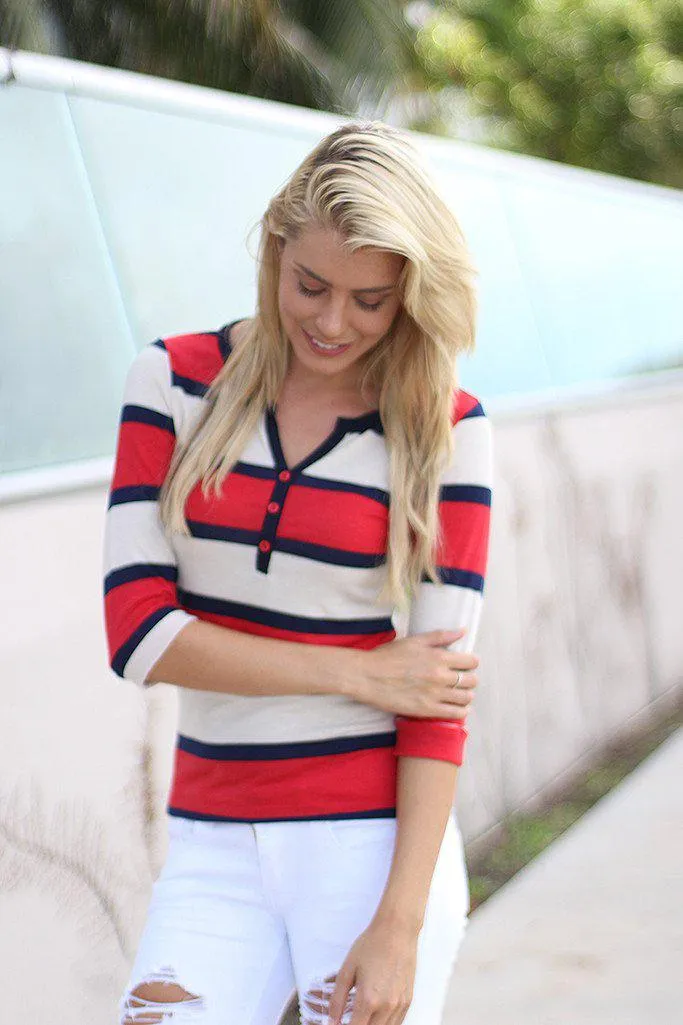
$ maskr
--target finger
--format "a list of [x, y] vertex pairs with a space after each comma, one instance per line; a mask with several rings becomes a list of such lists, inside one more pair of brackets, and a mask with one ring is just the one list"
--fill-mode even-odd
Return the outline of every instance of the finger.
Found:
[[438, 695], [438, 700], [443, 703], [459, 707], [467, 706], [473, 701], [473, 691], [451, 686], [447, 686], [440, 691]]
[[351, 1003], [351, 992], [355, 979], [355, 971], [343, 965], [337, 975], [328, 977], [325, 981], [335, 983], [329, 1002], [327, 1010], [329, 1017], [330, 1025], [341, 1025], [344, 1012]]
[[454, 691], [472, 690], [475, 689], [479, 681], [476, 673], [470, 672], [464, 672], [459, 670], [460, 676], [457, 683], [449, 688]]
[[351, 1018], [350, 1019], [349, 1025], [370, 1025], [370, 1023], [375, 1021], [371, 1011], [367, 1007], [363, 1007], [358, 1001], [355, 1001]]
[[470, 710], [469, 706], [463, 706], [450, 703], [440, 703], [435, 708], [432, 714], [428, 718], [435, 718], [447, 720], [464, 720], [467, 716]]
[[474, 698], [476, 685], [465, 685], [463, 682], [458, 684], [450, 684], [444, 687], [440, 688], [437, 694], [439, 700], [458, 705], [462, 705], [469, 704]]
[[409, 1001], [404, 1007], [396, 1011], [394, 1015], [389, 1019], [388, 1025], [402, 1025], [408, 1012], [410, 1005]]
[[355, 1000], [352, 1014], [349, 1025], [384, 1025], [385, 1017], [381, 1016], [380, 1010], [375, 1008], [361, 998]]
[[450, 669], [464, 671], [472, 670], [478, 668], [480, 661], [477, 655], [471, 652], [462, 652], [448, 651], [446, 656], [447, 664]]
[[428, 632], [422, 635], [429, 646], [444, 647], [449, 646], [459, 639], [463, 637], [466, 632], [465, 628], [461, 628], [456, 630], [436, 630]]

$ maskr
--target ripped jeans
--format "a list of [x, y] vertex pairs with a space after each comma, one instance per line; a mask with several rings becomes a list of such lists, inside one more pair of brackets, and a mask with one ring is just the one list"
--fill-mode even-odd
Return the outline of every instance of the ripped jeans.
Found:
[[[397, 820], [377, 818], [256, 823], [208, 822], [169, 817], [169, 847], [166, 862], [154, 887], [146, 923], [120, 1010], [120, 1023], [136, 1025], [278, 1025], [295, 991], [300, 995], [302, 1025], [326, 1025], [330, 985], [325, 982], [339, 970], [353, 942], [368, 925], [378, 905], [390, 869]], [[413, 999], [403, 1025], [439, 1025], [450, 976], [467, 921], [468, 891], [462, 841], [455, 820], [449, 819], [432, 882], [423, 928], [420, 934]], [[134, 989], [157, 982], [153, 998], [136, 996]], [[183, 999], [162, 996], [169, 983], [182, 988]], [[351, 1021], [353, 992], [343, 1022]]]

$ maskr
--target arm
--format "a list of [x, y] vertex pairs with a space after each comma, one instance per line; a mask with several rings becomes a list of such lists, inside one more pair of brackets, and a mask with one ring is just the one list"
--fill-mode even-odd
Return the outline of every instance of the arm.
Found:
[[[490, 425], [477, 401], [460, 392], [460, 416], [454, 427], [454, 454], [442, 485], [440, 509], [441, 539], [436, 561], [443, 586], [424, 581], [414, 599], [409, 620], [409, 634], [436, 627], [464, 628], [466, 634], [449, 649], [463, 654], [472, 650], [478, 629], [488, 552], [492, 472], [492, 447]], [[408, 930], [421, 926], [436, 860], [454, 799], [458, 767], [462, 762], [466, 731], [464, 721], [429, 720], [399, 717], [397, 723], [398, 778], [397, 783], [397, 842], [390, 875], [379, 913], [404, 922]]]
[[204, 621], [184, 610], [178, 600], [176, 556], [159, 520], [158, 497], [176, 444], [168, 355], [163, 348], [150, 344], [137, 355], [127, 376], [105, 532], [105, 620], [111, 667], [121, 677], [144, 685], [162, 682], [204, 691], [247, 695], [338, 694], [396, 713], [420, 716], [463, 715], [461, 701], [455, 700], [439, 674], [440, 648], [458, 635], [442, 631], [386, 645], [374, 652], [284, 641], [250, 635]]
[[[397, 721], [397, 834], [390, 872], [382, 897], [370, 926], [356, 941], [339, 973], [330, 1008], [332, 1025], [337, 1025], [350, 988], [356, 982], [358, 1002], [352, 1025], [366, 1025], [374, 1006], [403, 1018], [410, 1003], [415, 970], [417, 939], [422, 925], [434, 870], [453, 802], [457, 776], [467, 733], [463, 721], [398, 716]], [[454, 455], [443, 482], [440, 510], [441, 538], [437, 561], [443, 586], [424, 581], [411, 607], [408, 633], [436, 628], [464, 628], [465, 634], [449, 649], [459, 654], [461, 668], [467, 668], [479, 621], [488, 547], [492, 458], [490, 429], [478, 403], [470, 402], [454, 427]]]
[[104, 552], [104, 612], [111, 667], [121, 677], [142, 684], [165, 682], [201, 690], [245, 694], [289, 694], [344, 693], [363, 677], [362, 651], [293, 643], [247, 635], [203, 621], [184, 610], [178, 600], [176, 555], [162, 527], [158, 507], [159, 492], [167, 473], [176, 441], [171, 395], [171, 379], [167, 353], [159, 346], [149, 345], [134, 360], [126, 380], [105, 529]]

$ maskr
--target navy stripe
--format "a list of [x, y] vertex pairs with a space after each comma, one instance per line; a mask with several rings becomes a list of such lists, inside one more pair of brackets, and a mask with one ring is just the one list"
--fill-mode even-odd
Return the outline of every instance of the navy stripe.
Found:
[[278, 470], [289, 468], [292, 473], [300, 472], [310, 465], [320, 460], [337, 446], [347, 433], [362, 432], [370, 428], [375, 429], [378, 433], [382, 433], [382, 427], [379, 413], [375, 411], [356, 418], [346, 418], [338, 417], [330, 435], [304, 459], [293, 466], [288, 467], [284, 456], [274, 407], [270, 406], [266, 411], [266, 423], [267, 433], [274, 461]]
[[192, 520], [187, 520], [188, 528], [193, 537], [221, 541], [229, 541], [237, 543], [257, 545], [261, 535], [257, 532], [239, 528], [228, 527]]
[[386, 554], [368, 554], [348, 551], [315, 544], [278, 537], [273, 547], [275, 550], [321, 562], [355, 568], [375, 568], [383, 564], [386, 560]]
[[[383, 564], [386, 558], [385, 554], [368, 554], [348, 551], [276, 536], [272, 543], [272, 552], [278, 551], [321, 562], [355, 568], [375, 568]], [[239, 528], [227, 527], [190, 520], [187, 525], [193, 537], [225, 542], [230, 542], [257, 546], [264, 533]]]
[[196, 821], [215, 822], [229, 822], [242, 823], [290, 821], [314, 821], [360, 819], [366, 820], [396, 818], [396, 808], [385, 808], [337, 813], [327, 813], [323, 815], [293, 816], [279, 817], [245, 818], [207, 814], [178, 808], [169, 805], [166, 810], [169, 815]]
[[132, 502], [151, 501], [157, 501], [161, 488], [149, 485], [138, 485], [136, 486], [128, 486], [115, 489], [111, 492], [109, 503], [110, 508], [115, 505]]
[[357, 417], [339, 417], [337, 421], [338, 426], [343, 427], [345, 432], [360, 433], [368, 429], [373, 429], [380, 434], [384, 433], [382, 421], [378, 410], [374, 410], [366, 414], [361, 415]]
[[[458, 586], [480, 592], [482, 592], [484, 587], [484, 578], [482, 575], [469, 571], [453, 568], [437, 567], [437, 572], [441, 582], [445, 584]], [[424, 582], [428, 582], [428, 578], [424, 577]]]
[[296, 482], [303, 486], [310, 487], [315, 489], [356, 494], [376, 501], [387, 507], [390, 503], [390, 496], [388, 492], [378, 488], [347, 482], [310, 476], [306, 473], [299, 475]]
[[443, 485], [439, 494], [442, 501], [450, 501], [469, 502], [489, 506], [491, 505], [491, 489], [485, 486], [471, 485]]
[[121, 415], [121, 422], [129, 422], [142, 423], [160, 428], [170, 433], [175, 436], [174, 423], [172, 417], [166, 415], [146, 407], [130, 404], [128, 404], [123, 407]]
[[232, 350], [230, 343], [227, 336], [227, 327], [218, 333], [218, 343], [221, 356], [223, 363], [225, 363]]
[[224, 363], [232, 351], [231, 334], [233, 327], [247, 318], [239, 318], [223, 326], [217, 334], [219, 342], [219, 346]]
[[381, 733], [354, 737], [340, 737], [314, 741], [294, 742], [216, 744], [202, 742], [179, 734], [176, 745], [180, 750], [205, 759], [222, 761], [265, 760], [277, 760], [308, 757], [317, 757], [341, 754], [363, 750], [394, 747], [396, 743], [396, 731]]
[[[290, 486], [297, 484], [315, 489], [356, 494], [376, 501], [388, 507], [390, 502], [390, 496], [388, 492], [379, 488], [341, 481], [311, 476], [307, 473], [299, 473], [293, 472]], [[273, 481], [277, 478], [277, 468], [238, 461], [232, 471], [248, 477]]]
[[266, 428], [272, 456], [276, 467], [279, 470], [287, 468], [287, 464], [285, 458], [281, 445], [277, 423], [275, 417], [274, 408], [270, 407], [266, 411], [265, 418]]
[[167, 352], [165, 343], [163, 339], [159, 338], [152, 343], [153, 346], [158, 347]]
[[177, 610], [175, 606], [164, 606], [156, 611], [146, 618], [114, 655], [111, 662], [111, 667], [117, 675], [123, 677], [126, 665], [136, 648], [147, 634], [151, 631], [154, 626], [170, 613]]
[[325, 635], [347, 635], [360, 634], [369, 635], [393, 630], [391, 617], [352, 619], [323, 619], [292, 615], [245, 604], [206, 596], [179, 589], [178, 597], [183, 606], [190, 611], [200, 611], [238, 618], [254, 623], [295, 632]]
[[476, 402], [478, 403], [469, 411], [463, 415], [460, 419], [463, 420], [472, 417], [481, 416], [485, 416], [483, 408], [480, 402]]
[[179, 572], [175, 566], [166, 564], [132, 564], [111, 572], [104, 579], [104, 594], [121, 585], [142, 579], [153, 578], [161, 578], [176, 583]]
[[276, 472], [275, 468], [266, 466], [238, 461], [234, 467], [234, 471], [242, 475], [253, 478], [272, 480], [276, 479]]
[[203, 397], [208, 390], [208, 385], [194, 379], [179, 375], [174, 370], [172, 373], [172, 385], [181, 388], [186, 394]]

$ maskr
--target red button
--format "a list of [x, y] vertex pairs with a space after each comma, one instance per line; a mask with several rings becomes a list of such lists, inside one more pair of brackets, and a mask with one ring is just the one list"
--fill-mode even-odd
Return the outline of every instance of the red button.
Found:
[[259, 550], [264, 554], [270, 552], [271, 548], [271, 544], [266, 540], [261, 540], [258, 546]]
[[272, 514], [277, 513], [280, 509], [279, 503], [275, 502], [270, 502], [267, 507], [267, 511]]
[[291, 474], [289, 470], [284, 470], [279, 473], [278, 478], [281, 482], [287, 482], [291, 479]]

